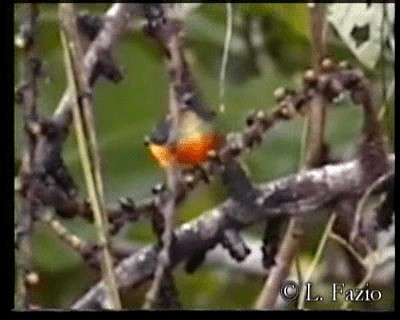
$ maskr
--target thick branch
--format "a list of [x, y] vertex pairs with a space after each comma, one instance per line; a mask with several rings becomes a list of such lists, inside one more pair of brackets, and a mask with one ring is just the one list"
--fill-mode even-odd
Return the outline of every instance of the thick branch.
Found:
[[[344, 194], [358, 196], [363, 193], [365, 188], [360, 177], [362, 169], [358, 160], [327, 166], [321, 168], [293, 175], [271, 183], [260, 185], [259, 189], [263, 195], [262, 199], [256, 200], [256, 205], [262, 204], [259, 210], [252, 212], [230, 199], [214, 209], [191, 222], [183, 225], [176, 232], [176, 239], [171, 249], [171, 262], [173, 266], [190, 258], [193, 254], [213, 248], [222, 241], [224, 231], [228, 229], [238, 230], [264, 220], [268, 217], [287, 214], [300, 215], [325, 207], [339, 200]], [[132, 287], [137, 286], [150, 279], [157, 265], [157, 255], [158, 251], [156, 246], [148, 246], [122, 261], [116, 269], [117, 283], [122, 287]], [[104, 299], [104, 286], [102, 281], [93, 287], [90, 291], [73, 305], [71, 309], [96, 309], [101, 307]], [[388, 160], [389, 164], [388, 171], [394, 172], [394, 155], [389, 155]]]

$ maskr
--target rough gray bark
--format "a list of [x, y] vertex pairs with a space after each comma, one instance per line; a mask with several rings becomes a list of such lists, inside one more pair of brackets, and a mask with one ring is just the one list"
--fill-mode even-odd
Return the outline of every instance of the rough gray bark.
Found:
[[[171, 264], [174, 266], [188, 259], [194, 254], [211, 248], [217, 245], [222, 239], [224, 231], [230, 229], [238, 230], [264, 220], [268, 217], [289, 213], [295, 215], [305, 214], [327, 206], [340, 199], [343, 194], [358, 196], [364, 192], [365, 187], [360, 176], [362, 169], [359, 160], [332, 165], [328, 165], [321, 168], [300, 173], [269, 183], [258, 186], [263, 195], [257, 199], [255, 204], [261, 209], [250, 212], [245, 207], [230, 199], [191, 222], [183, 225], [176, 232], [176, 240], [171, 249]], [[134, 287], [139, 285], [151, 278], [157, 264], [157, 256], [158, 252], [156, 246], [147, 246], [122, 261], [116, 268], [117, 281], [120, 287]], [[81, 298], [70, 307], [73, 309], [101, 309], [104, 296], [104, 283], [100, 282], [94, 286]], [[394, 172], [394, 165], [395, 155], [388, 155], [388, 172]]]

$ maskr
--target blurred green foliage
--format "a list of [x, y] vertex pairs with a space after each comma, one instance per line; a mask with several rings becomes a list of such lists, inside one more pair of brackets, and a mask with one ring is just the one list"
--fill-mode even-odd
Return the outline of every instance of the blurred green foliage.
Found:
[[[143, 145], [143, 137], [150, 132], [168, 108], [168, 78], [162, 55], [152, 41], [139, 30], [126, 35], [115, 51], [116, 60], [124, 69], [125, 78], [118, 86], [100, 79], [94, 90], [94, 103], [96, 107], [96, 123], [101, 153], [107, 203], [115, 206], [120, 196], [131, 196], [137, 201], [150, 196], [151, 186], [164, 179], [164, 173], [156, 164]], [[245, 116], [253, 109], [269, 109], [274, 106], [273, 91], [279, 86], [295, 88], [300, 81], [302, 72], [309, 64], [309, 17], [306, 4], [244, 4], [234, 6], [236, 15], [233, 38], [227, 73], [225, 113], [219, 115], [218, 125], [223, 132], [243, 129]], [[32, 292], [32, 301], [47, 307], [66, 307], [86, 291], [99, 275], [85, 267], [78, 255], [70, 250], [44, 226], [38, 226], [34, 238], [34, 264], [40, 275], [41, 282]], [[216, 110], [218, 101], [218, 78], [225, 32], [225, 9], [223, 5], [204, 4], [189, 17], [187, 30], [188, 46], [187, 54], [205, 101]], [[191, 276], [177, 269], [177, 285], [184, 308], [251, 308], [263, 284], [263, 280], [219, 269], [201, 268]], [[296, 172], [298, 167], [303, 118], [287, 123], [281, 123], [269, 132], [264, 144], [244, 159], [255, 182], [264, 182]], [[48, 116], [54, 111], [65, 88], [65, 78], [58, 25], [57, 5], [40, 3], [38, 50], [47, 70], [48, 80], [41, 82], [39, 90], [39, 111]], [[333, 154], [347, 159], [355, 154], [361, 122], [361, 111], [345, 101], [339, 106], [328, 111], [327, 136]], [[209, 187], [201, 187], [195, 190], [180, 210], [180, 222], [187, 221], [224, 200], [228, 196], [221, 182], [217, 181]], [[80, 187], [81, 196], [85, 199], [85, 190], [75, 136], [71, 134], [64, 152], [65, 160]], [[117, 238], [137, 244], [153, 243], [154, 239], [149, 222], [144, 221], [127, 227]], [[96, 240], [93, 227], [80, 219], [63, 221], [70, 230], [88, 240]], [[19, 165], [24, 141], [20, 110], [15, 105], [15, 165]], [[245, 30], [246, 22], [257, 21], [264, 45], [255, 49], [249, 47]], [[134, 308], [141, 305], [146, 287], [144, 286], [129, 294], [124, 303]], [[333, 46], [333, 56], [354, 61], [350, 52], [336, 39]], [[108, 5], [102, 4], [86, 4], [79, 6], [100, 15]], [[308, 260], [318, 240], [319, 233], [310, 234], [310, 245], [304, 256]], [[21, 54], [16, 50], [14, 67], [16, 80], [19, 76]], [[17, 31], [21, 4], [15, 6], [15, 28]], [[389, 120], [385, 123], [393, 123], [393, 100], [388, 107]], [[260, 237], [259, 228], [251, 228], [248, 232]], [[371, 76], [379, 80], [379, 70]], [[393, 126], [387, 125], [389, 132], [393, 134]]]

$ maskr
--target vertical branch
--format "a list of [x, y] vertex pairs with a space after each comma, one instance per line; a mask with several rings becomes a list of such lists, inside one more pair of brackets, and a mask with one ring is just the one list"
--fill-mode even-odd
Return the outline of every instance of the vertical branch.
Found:
[[[307, 130], [306, 149], [304, 163], [305, 167], [311, 168], [320, 166], [325, 159], [323, 159], [324, 155], [325, 138], [326, 100], [321, 96], [310, 103], [309, 112], [306, 119]], [[313, 3], [309, 3], [310, 17], [311, 21], [311, 61], [313, 69], [318, 73], [321, 60], [327, 55], [327, 32], [328, 26], [325, 14], [325, 4]]]
[[[79, 34], [77, 27], [77, 13], [73, 4], [60, 4], [60, 8], [61, 36], [64, 50], [67, 75], [69, 89], [75, 101], [72, 106], [72, 110], [78, 142], [78, 145], [80, 154], [90, 201], [93, 208], [99, 243], [102, 253], [101, 265], [102, 273], [108, 292], [110, 303], [109, 308], [121, 309], [121, 304], [113, 268], [113, 263], [112, 256], [110, 252], [110, 242], [108, 230], [108, 220], [104, 202], [103, 187], [100, 170], [100, 161], [93, 120], [93, 109], [90, 97], [89, 75], [84, 72], [84, 57]], [[86, 135], [89, 135], [90, 145], [87, 144], [87, 139]]]
[[[187, 64], [183, 54], [182, 23], [176, 19], [170, 19], [171, 12], [164, 12], [164, 7], [154, 7], [150, 5], [148, 8], [150, 16], [152, 10], [157, 11], [165, 21], [157, 22], [157, 25], [151, 25], [151, 21], [149, 28], [158, 29], [160, 38], [158, 39], [167, 51], [170, 77], [171, 77], [169, 95], [169, 115], [173, 121], [168, 135], [167, 145], [172, 146], [177, 142], [181, 110], [184, 109], [179, 98], [179, 90], [187, 79]], [[162, 247], [158, 256], [158, 262], [151, 287], [146, 296], [146, 300], [143, 306], [146, 310], [156, 306], [163, 280], [171, 282], [173, 280], [171, 276], [166, 274], [170, 272], [170, 251], [175, 224], [176, 214], [175, 202], [178, 188], [178, 169], [174, 163], [167, 170], [167, 182], [168, 192], [159, 199], [159, 208], [164, 220], [164, 229], [161, 237], [162, 241]], [[157, 30], [148, 31], [157, 33]]]
[[17, 264], [18, 281], [17, 285], [16, 304], [16, 309], [28, 309], [29, 303], [27, 296], [27, 287], [29, 276], [32, 268], [31, 263], [32, 255], [31, 238], [33, 230], [34, 215], [36, 211], [36, 207], [31, 198], [28, 187], [29, 179], [33, 171], [33, 164], [36, 142], [35, 136], [30, 130], [30, 126], [37, 121], [37, 79], [40, 73], [40, 63], [37, 57], [35, 46], [37, 27], [38, 8], [36, 4], [24, 4], [24, 16], [20, 28], [20, 32], [16, 38], [16, 45], [23, 49], [24, 57], [24, 61], [22, 71], [22, 82], [17, 91], [17, 96], [22, 106], [22, 110], [24, 118], [25, 130], [27, 134], [27, 150], [24, 154], [20, 175], [22, 183], [21, 194], [21, 207], [18, 219], [18, 224], [16, 232]]
[[296, 237], [294, 233], [296, 222], [294, 218], [289, 221], [288, 227], [277, 255], [275, 259], [276, 264], [271, 269], [264, 286], [255, 304], [255, 309], [272, 309], [275, 305], [282, 283], [286, 278], [290, 271], [291, 265], [297, 254], [297, 250], [299, 246], [299, 240], [294, 237]]
[[164, 199], [160, 199], [160, 211], [163, 217], [164, 223], [164, 228], [161, 237], [162, 243], [162, 247], [158, 255], [158, 260], [156, 269], [155, 269], [153, 281], [149, 290], [146, 295], [146, 299], [143, 308], [146, 309], [150, 309], [157, 307], [160, 294], [161, 294], [162, 286], [163, 282], [172, 282], [173, 280], [170, 274], [170, 267], [171, 263], [170, 258], [170, 250], [173, 236], [173, 232], [175, 225], [176, 214], [175, 201], [175, 197], [177, 190], [177, 169], [171, 166], [167, 171], [167, 181], [168, 191], [166, 194]]
[[[334, 223], [336, 218], [336, 214], [334, 213], [333, 213], [330, 218], [327, 224], [326, 225], [320, 241], [318, 247], [311, 264], [305, 277], [304, 276], [303, 284], [309, 282], [311, 279], [312, 275], [314, 272], [321, 257]], [[298, 309], [303, 309], [305, 300], [306, 287], [302, 285], [300, 287], [300, 293], [298, 301]]]
[[[282, 284], [289, 274], [291, 265], [301, 247], [303, 227], [299, 218], [291, 218], [279, 251], [276, 257], [276, 264], [272, 267], [267, 280], [254, 306], [258, 309], [270, 309], [274, 307]], [[327, 101], [323, 95], [317, 94], [309, 103], [308, 114], [305, 123], [305, 138], [302, 147], [304, 159], [300, 159], [300, 169], [318, 167], [325, 161], [325, 150], [324, 133]], [[311, 23], [311, 60], [314, 70], [318, 73], [321, 60], [327, 53], [327, 41], [326, 37], [327, 29], [327, 22], [325, 18], [325, 4], [309, 3]]]
[[316, 3], [310, 2], [308, 5], [310, 13], [311, 23], [311, 60], [313, 67], [317, 68], [321, 60], [327, 53], [327, 36], [328, 26], [327, 21], [325, 16], [326, 6], [325, 4]]

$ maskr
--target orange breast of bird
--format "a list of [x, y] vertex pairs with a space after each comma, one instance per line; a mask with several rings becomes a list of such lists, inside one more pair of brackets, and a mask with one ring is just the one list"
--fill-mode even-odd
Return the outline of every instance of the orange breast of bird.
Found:
[[222, 140], [220, 136], [214, 132], [193, 137], [183, 142], [178, 144], [176, 148], [176, 162], [181, 165], [190, 165], [190, 166], [202, 163], [206, 161], [208, 157], [208, 152], [211, 150], [218, 150], [222, 144]]
[[219, 150], [223, 144], [223, 140], [220, 135], [214, 132], [207, 133], [204, 133], [200, 135], [195, 135], [172, 146], [158, 145], [150, 145], [150, 151], [162, 167], [168, 167], [174, 165], [181, 167], [186, 167], [196, 165], [205, 162], [208, 157], [208, 152], [211, 150]]

